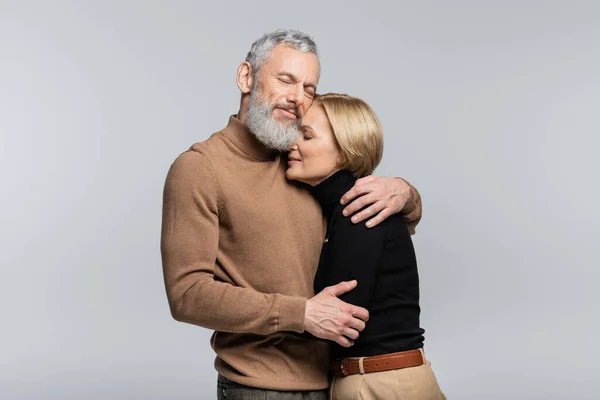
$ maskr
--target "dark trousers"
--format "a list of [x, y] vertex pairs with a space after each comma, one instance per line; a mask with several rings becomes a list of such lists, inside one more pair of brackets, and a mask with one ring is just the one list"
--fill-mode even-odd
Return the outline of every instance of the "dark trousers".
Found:
[[327, 400], [327, 390], [313, 391], [279, 391], [254, 388], [239, 384], [232, 381], [219, 374], [217, 382], [217, 399], [220, 400]]

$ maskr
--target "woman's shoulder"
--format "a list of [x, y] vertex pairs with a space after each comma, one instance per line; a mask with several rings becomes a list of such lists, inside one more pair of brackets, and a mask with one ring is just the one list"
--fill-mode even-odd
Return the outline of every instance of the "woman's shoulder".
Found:
[[405, 224], [401, 217], [397, 222], [394, 214], [375, 226], [370, 228], [366, 226], [367, 222], [375, 216], [372, 216], [360, 222], [356, 223], [352, 222], [351, 218], [359, 213], [358, 212], [350, 216], [344, 216], [342, 213], [342, 209], [339, 209], [336, 216], [337, 221], [335, 224], [337, 229], [353, 234], [370, 237], [383, 235], [391, 229], [398, 229], [394, 226], [398, 224]]

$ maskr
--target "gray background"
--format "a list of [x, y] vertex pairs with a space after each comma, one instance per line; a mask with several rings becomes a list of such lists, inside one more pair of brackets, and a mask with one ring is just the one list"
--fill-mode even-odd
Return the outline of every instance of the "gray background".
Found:
[[228, 115], [237, 111], [239, 95], [235, 82], [236, 69], [254, 40], [263, 33], [284, 26], [311, 32], [320, 46], [323, 67], [320, 92], [340, 91], [364, 98], [377, 110], [386, 131], [385, 156], [377, 174], [405, 177], [417, 186], [424, 199], [424, 216], [415, 238], [422, 281], [422, 324], [426, 331], [426, 347], [441, 385], [450, 399], [599, 399], [599, 261], [598, 162], [600, 94], [600, 6], [598, 2], [566, 1], [386, 1], [223, 2], [163, 1], [0, 1], [0, 243], [0, 399], [213, 399], [216, 379], [207, 330], [171, 320], [162, 280], [159, 243], [162, 185], [169, 165], [180, 152], [226, 124]]

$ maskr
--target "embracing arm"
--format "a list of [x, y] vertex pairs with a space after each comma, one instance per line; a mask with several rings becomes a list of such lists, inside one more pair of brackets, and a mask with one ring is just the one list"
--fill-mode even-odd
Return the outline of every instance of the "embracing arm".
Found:
[[351, 216], [352, 223], [358, 223], [368, 219], [366, 226], [370, 228], [376, 226], [391, 215], [400, 212], [408, 227], [411, 234], [415, 234], [415, 229], [421, 218], [422, 214], [421, 198], [418, 190], [402, 178], [378, 177], [372, 175], [357, 180], [355, 184], [341, 199], [341, 203], [347, 205], [344, 210], [344, 216]]
[[303, 332], [306, 298], [262, 293], [250, 288], [243, 288], [215, 279], [214, 272], [218, 252], [219, 230], [219, 189], [217, 180], [209, 160], [200, 152], [188, 151], [179, 156], [169, 170], [164, 188], [161, 245], [164, 279], [171, 312], [176, 320], [197, 325], [217, 331], [240, 333], [269, 334], [279, 331]]
[[420, 222], [422, 215], [422, 206], [421, 197], [419, 193], [415, 187], [405, 180], [401, 178], [398, 178], [409, 186], [409, 195], [408, 199], [401, 210], [402, 216], [407, 225], [409, 231], [411, 235], [415, 234], [417, 224]]

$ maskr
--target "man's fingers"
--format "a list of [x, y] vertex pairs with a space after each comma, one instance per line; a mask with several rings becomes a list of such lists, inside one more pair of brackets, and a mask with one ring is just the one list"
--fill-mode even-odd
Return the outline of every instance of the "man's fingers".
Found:
[[365, 328], [366, 326], [365, 322], [361, 319], [357, 318], [352, 318], [349, 323], [348, 326], [358, 332], [362, 332]]
[[358, 179], [357, 178], [356, 185], [360, 185], [368, 183], [375, 181], [377, 177], [373, 175], [369, 175]]
[[361, 222], [375, 215], [379, 212], [385, 208], [385, 203], [382, 201], [378, 201], [363, 210], [359, 213], [351, 217], [351, 221], [356, 224]]
[[344, 347], [351, 347], [354, 343], [354, 342], [344, 336], [339, 336], [334, 339], [339, 345], [340, 345]]
[[394, 213], [392, 208], [391, 207], [387, 207], [382, 210], [376, 215], [365, 223], [368, 228], [371, 228], [378, 225], [378, 224], [382, 222]]
[[361, 196], [369, 192], [368, 188], [364, 186], [358, 186], [356, 183], [350, 190], [343, 195], [341, 199], [341, 203], [342, 205], [347, 204], [355, 199], [356, 197]]
[[344, 335], [344, 336], [353, 341], [357, 340], [359, 337], [359, 332], [353, 329], [347, 328], [341, 333]]
[[369, 318], [369, 312], [365, 308], [354, 306], [353, 305], [350, 311], [350, 312], [352, 316], [361, 320], [365, 322], [367, 322]]
[[357, 284], [357, 280], [353, 280], [351, 281], [347, 281], [341, 282], [333, 286], [326, 288], [336, 297], [338, 297], [343, 294], [355, 288]]
[[341, 205], [347, 204], [356, 198], [356, 197], [361, 196], [370, 192], [374, 190], [373, 189], [369, 183], [376, 181], [376, 177], [372, 175], [367, 176], [357, 180], [352, 188], [342, 196], [341, 201]]
[[349, 216], [360, 210], [366, 206], [372, 205], [381, 199], [373, 191], [363, 194], [358, 198], [353, 201], [344, 208], [343, 213], [344, 216]]

